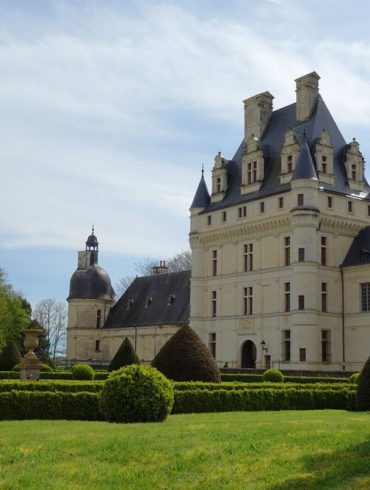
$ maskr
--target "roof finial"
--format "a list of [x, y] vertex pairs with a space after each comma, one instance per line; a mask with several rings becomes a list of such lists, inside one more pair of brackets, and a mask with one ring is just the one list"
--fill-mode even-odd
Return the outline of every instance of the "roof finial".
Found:
[[94, 224], [92, 224], [92, 235], [94, 235]]
[[202, 168], [201, 171], [203, 177], [204, 174], [204, 164], [202, 164]]

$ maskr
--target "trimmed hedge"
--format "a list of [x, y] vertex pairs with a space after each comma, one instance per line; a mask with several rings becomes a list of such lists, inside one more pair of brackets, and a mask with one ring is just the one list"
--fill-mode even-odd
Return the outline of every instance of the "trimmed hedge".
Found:
[[275, 390], [285, 390], [293, 388], [299, 390], [310, 389], [312, 390], [343, 389], [343, 388], [355, 391], [356, 389], [356, 385], [350, 384], [344, 385], [340, 383], [336, 384], [314, 383], [310, 384], [304, 383], [290, 383], [289, 385], [282, 383], [269, 382], [248, 384], [235, 382], [231, 383], [226, 382], [216, 383], [192, 382], [174, 382], [174, 389], [178, 391], [208, 390], [212, 391], [221, 390], [258, 390], [268, 388], [272, 388]]
[[[287, 383], [341, 383], [345, 384], [349, 382], [349, 378], [345, 378], [320, 376], [298, 376], [284, 375], [284, 382]], [[256, 374], [229, 374], [221, 373], [221, 382], [233, 382], [254, 383], [262, 381], [262, 375]]]
[[0, 392], [8, 392], [13, 390], [18, 391], [31, 391], [46, 392], [44, 391], [54, 392], [58, 391], [70, 393], [77, 392], [91, 392], [96, 393], [100, 392], [103, 386], [102, 380], [97, 382], [77, 381], [29, 381], [23, 382], [10, 380], [0, 382]]
[[172, 413], [196, 413], [238, 411], [286, 410], [332, 409], [341, 409], [354, 410], [356, 407], [356, 394], [354, 390], [349, 390], [343, 387], [341, 390], [315, 390], [305, 389], [299, 390], [292, 388], [284, 390], [278, 390], [271, 388], [262, 388], [258, 390], [203, 390], [175, 391], [175, 400]]
[[365, 363], [360, 373], [357, 388], [357, 401], [359, 410], [364, 411], [370, 411], [370, 356]]
[[81, 420], [104, 420], [99, 410], [98, 402], [99, 398], [98, 394], [94, 393], [81, 392], [77, 393], [49, 392], [23, 391], [14, 391], [4, 393], [0, 393], [0, 420], [48, 419]]

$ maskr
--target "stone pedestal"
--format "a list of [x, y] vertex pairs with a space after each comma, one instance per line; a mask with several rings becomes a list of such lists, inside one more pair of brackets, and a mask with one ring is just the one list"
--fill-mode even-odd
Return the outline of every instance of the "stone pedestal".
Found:
[[24, 336], [24, 347], [29, 350], [22, 359], [20, 365], [20, 381], [35, 380], [39, 380], [40, 374], [40, 370], [41, 362], [34, 352], [34, 350], [38, 347], [39, 343], [38, 338], [43, 331], [42, 329], [24, 329], [21, 331]]

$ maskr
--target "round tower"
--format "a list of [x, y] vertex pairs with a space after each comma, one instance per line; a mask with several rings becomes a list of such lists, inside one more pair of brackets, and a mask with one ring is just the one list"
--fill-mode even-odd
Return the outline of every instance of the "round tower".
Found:
[[67, 359], [73, 362], [90, 361], [103, 361], [104, 357], [102, 337], [100, 330], [104, 324], [109, 312], [115, 301], [115, 293], [112, 287], [109, 275], [98, 263], [99, 244], [93, 228], [86, 241], [85, 250], [78, 252], [78, 261], [77, 268], [71, 278], [68, 299], [67, 354]]

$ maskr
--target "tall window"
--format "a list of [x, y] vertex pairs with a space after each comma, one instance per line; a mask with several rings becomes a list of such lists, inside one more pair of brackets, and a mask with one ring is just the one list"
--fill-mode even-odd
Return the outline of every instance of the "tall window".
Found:
[[279, 208], [282, 209], [284, 205], [284, 199], [283, 197], [279, 197], [279, 202], [278, 200], [279, 204]]
[[101, 324], [101, 310], [97, 310], [96, 315], [96, 327], [99, 328], [100, 328]]
[[243, 218], [247, 216], [247, 207], [245, 206], [243, 206], [238, 208], [238, 216], [239, 218]]
[[297, 197], [297, 205], [299, 206], [303, 206], [304, 204], [304, 194], [298, 194]]
[[352, 212], [353, 210], [353, 206], [351, 201], [348, 201], [347, 204], [348, 212]]
[[243, 290], [243, 314], [246, 315], [253, 315], [253, 288], [251, 287], [244, 287]]
[[287, 169], [288, 173], [291, 173], [293, 169], [293, 159], [292, 155], [288, 155], [287, 160]]
[[331, 352], [331, 334], [330, 330], [322, 330], [321, 333], [321, 358], [322, 362], [330, 362]]
[[223, 211], [222, 214], [222, 221], [225, 222], [226, 222], [227, 218], [227, 214], [226, 211]]
[[321, 238], [321, 265], [326, 265], [327, 263], [327, 237], [323, 236]]
[[216, 192], [219, 193], [221, 192], [221, 178], [218, 177], [216, 180]]
[[285, 265], [289, 265], [290, 263], [290, 237], [284, 237], [284, 261]]
[[327, 158], [326, 156], [322, 156], [322, 171], [323, 173], [327, 173]]
[[284, 304], [285, 312], [290, 312], [290, 282], [286, 282], [285, 284], [284, 282]]
[[330, 196], [328, 196], [327, 200], [328, 204], [328, 208], [332, 208], [332, 197]]
[[299, 358], [300, 362], [306, 362], [306, 348], [300, 348], [299, 351]]
[[305, 260], [305, 249], [303, 248], [299, 248], [298, 251], [298, 261], [300, 262], [304, 262]]
[[249, 244], [245, 244], [244, 247], [244, 272], [248, 272], [253, 270], [253, 244], [251, 243]]
[[299, 295], [298, 298], [298, 309], [300, 310], [304, 310], [305, 308], [305, 296], [303, 295]]
[[356, 180], [356, 165], [354, 164], [352, 164], [351, 169], [351, 176], [352, 180]]
[[247, 178], [248, 184], [250, 184], [256, 182], [257, 178], [257, 161], [252, 162], [248, 163], [247, 168]]
[[216, 357], [216, 333], [209, 333], [209, 350], [211, 354], [215, 359]]
[[260, 202], [260, 212], [263, 213], [264, 213], [265, 209], [265, 204], [264, 202]]
[[291, 359], [291, 334], [290, 330], [283, 330], [282, 333], [282, 360], [288, 363]]
[[361, 310], [362, 312], [366, 312], [370, 311], [370, 283], [368, 282], [366, 283], [362, 283], [360, 284], [361, 302]]
[[217, 291], [213, 290], [211, 294], [211, 311], [212, 317], [216, 317], [217, 313]]
[[327, 284], [326, 282], [322, 282], [321, 285], [321, 311], [323, 312], [327, 312]]
[[210, 215], [208, 216], [207, 217], [207, 225], [211, 225], [211, 215]]
[[96, 340], [95, 343], [95, 352], [100, 352], [100, 340]]
[[212, 275], [215, 276], [217, 275], [217, 250], [213, 250], [212, 253]]

